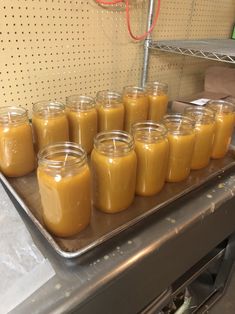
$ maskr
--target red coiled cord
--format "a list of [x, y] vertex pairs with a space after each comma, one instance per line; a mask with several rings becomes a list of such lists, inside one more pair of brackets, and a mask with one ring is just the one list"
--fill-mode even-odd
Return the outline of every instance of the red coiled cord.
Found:
[[142, 40], [146, 38], [153, 30], [157, 22], [159, 15], [161, 3], [161, 0], [158, 0], [157, 5], [155, 16], [149, 29], [143, 34], [138, 36], [133, 34], [132, 29], [131, 31], [130, 15], [129, 0], [116, 0], [108, 1], [98, 0], [94, 0], [98, 3], [105, 5], [112, 5], [124, 2], [125, 4], [126, 2], [126, 18], [128, 31], [130, 36], [135, 40]]

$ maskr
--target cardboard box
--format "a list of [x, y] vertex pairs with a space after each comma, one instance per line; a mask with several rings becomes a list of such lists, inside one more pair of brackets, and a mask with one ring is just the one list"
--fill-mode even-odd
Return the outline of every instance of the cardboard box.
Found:
[[171, 111], [177, 113], [175, 112], [183, 113], [186, 107], [194, 105], [200, 105], [200, 106], [204, 105], [210, 100], [217, 99], [215, 100], [222, 99], [226, 100], [229, 96], [228, 94], [220, 93], [216, 93], [204, 91], [204, 92], [199, 93], [192, 95], [188, 97], [183, 98], [179, 100], [173, 101], [171, 107]]
[[182, 98], [178, 100], [172, 102], [171, 110], [174, 112], [178, 112], [183, 113], [186, 107], [192, 105], [204, 105], [210, 100], [216, 100], [221, 99], [230, 101], [235, 104], [235, 69], [222, 66], [214, 66], [208, 68], [205, 73], [204, 90], [203, 92], [187, 97]]
[[205, 75], [204, 90], [206, 91], [227, 94], [232, 97], [235, 97], [235, 70], [234, 68], [230, 68], [223, 66], [212, 66], [214, 67], [209, 67], [206, 71]]

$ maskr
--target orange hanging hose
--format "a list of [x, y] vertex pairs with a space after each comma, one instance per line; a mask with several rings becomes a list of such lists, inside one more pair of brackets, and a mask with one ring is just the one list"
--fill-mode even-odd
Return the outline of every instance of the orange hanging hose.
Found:
[[153, 30], [157, 22], [159, 16], [161, 3], [161, 0], [158, 0], [155, 16], [150, 27], [144, 34], [140, 35], [134, 35], [131, 29], [130, 16], [129, 0], [116, 0], [108, 1], [100, 0], [96, 0], [96, 2], [101, 4], [108, 5], [112, 5], [124, 2], [126, 3], [126, 18], [128, 31], [130, 36], [135, 40], [142, 40], [146, 38]]

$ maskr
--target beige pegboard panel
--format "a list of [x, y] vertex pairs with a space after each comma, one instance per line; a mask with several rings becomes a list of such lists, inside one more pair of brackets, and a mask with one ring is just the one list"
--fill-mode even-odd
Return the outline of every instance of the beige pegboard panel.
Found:
[[[143, 48], [141, 44], [132, 42], [127, 34], [124, 11], [116, 9], [109, 10], [98, 5], [94, 1], [56, 0], [2, 0], [1, 5], [1, 26], [0, 33], [1, 51], [0, 68], [1, 98], [1, 106], [14, 103], [26, 107], [31, 111], [32, 103], [44, 99], [56, 99], [64, 102], [66, 95], [78, 93], [95, 96], [96, 92], [103, 89], [109, 89], [121, 90], [123, 86], [130, 84], [139, 84], [142, 66]], [[139, 32], [145, 29], [146, 22], [141, 11], [146, 12], [146, 2], [139, 1], [132, 5], [131, 12], [132, 22], [134, 31]]]
[[190, 26], [190, 30], [189, 37], [194, 39], [209, 38], [227, 38], [231, 35], [232, 27], [234, 23], [235, 15], [235, 0], [194, 0], [193, 2], [192, 17]]
[[204, 79], [205, 71], [208, 67], [215, 66], [220, 66], [231, 67], [231, 65], [203, 59], [184, 56], [161, 52], [154, 53], [150, 55], [150, 63], [148, 79], [151, 80], [157, 80], [168, 83], [169, 87], [169, 96], [171, 100], [194, 94], [203, 91], [204, 85]]
[[[205, 72], [207, 68], [215, 66], [230, 67], [232, 66], [229, 64], [207, 60], [202, 59], [198, 58], [185, 57], [184, 66], [181, 75], [179, 93], [179, 97], [188, 96], [198, 92], [200, 92], [204, 90], [204, 82]], [[191, 60], [193, 59], [194, 61]]]
[[[235, 0], [226, 0], [222, 1], [218, 0], [194, 0], [192, 8], [192, 18], [190, 22], [189, 29], [188, 38], [191, 39], [214, 38], [229, 38], [234, 21], [235, 13]], [[214, 66], [232, 66], [227, 64], [197, 58], [185, 57], [183, 69], [181, 74], [179, 94], [179, 97], [190, 95], [203, 90], [205, 70], [209, 67]]]
[[150, 55], [148, 81], [158, 81], [163, 82], [168, 84], [169, 88], [169, 95], [170, 99], [174, 99], [178, 97], [180, 86], [180, 82], [179, 78], [182, 71], [183, 64], [182, 60], [185, 57], [172, 54], [162, 52], [158, 52], [153, 51]]
[[[198, 0], [176, 1], [172, 1], [166, 1], [162, 2], [161, 14], [156, 28], [153, 35], [153, 40], [174, 39], [191, 39], [214, 38], [228, 38], [230, 35], [235, 16], [235, 0]], [[149, 79], [154, 79], [157, 75], [161, 80], [169, 82], [170, 99], [174, 99], [180, 97], [189, 95], [203, 90], [205, 69], [210, 66], [218, 65], [218, 63], [198, 58], [181, 56], [168, 53], [156, 53], [150, 58], [149, 75]], [[220, 64], [223, 67], [228, 65]]]
[[[121, 91], [122, 87], [126, 85], [139, 83], [143, 64], [143, 45], [132, 41], [128, 36], [123, 8], [116, 7], [104, 8], [98, 5], [92, 0], [1, 0], [0, 5], [1, 16], [0, 27], [0, 49], [1, 55], [0, 62], [1, 106], [15, 103], [26, 107], [31, 111], [32, 103], [44, 99], [56, 99], [64, 102], [66, 95], [78, 93], [94, 96], [97, 91], [104, 89], [113, 89]], [[205, 36], [222, 37], [228, 36], [230, 27], [233, 22], [235, 5], [234, 0], [163, 0], [158, 23], [153, 35], [153, 39], [168, 39], [197, 38]], [[163, 53], [151, 55], [149, 66], [149, 76], [152, 80], [158, 78], [169, 83], [169, 87], [171, 98], [175, 98], [186, 89], [198, 89], [199, 84], [198, 79], [201, 75], [203, 66], [196, 75], [198, 65], [193, 58], [186, 62], [186, 57]], [[148, 0], [132, 0], [131, 5], [131, 21], [133, 32], [139, 34], [145, 31]], [[187, 74], [190, 83], [184, 88]], [[195, 75], [195, 81], [191, 78]]]
[[[153, 40], [182, 39], [188, 38], [190, 31], [190, 25], [192, 17], [194, 1], [185, 0], [181, 1], [175, 0], [170, 1], [162, 1], [160, 17], [153, 35]], [[149, 65], [149, 74], [148, 79], [153, 80], [157, 79], [168, 83], [169, 87], [169, 95], [170, 99], [175, 99], [179, 97], [181, 88], [181, 77], [183, 76], [183, 72], [185, 60], [184, 56], [161, 52], [153, 53], [152, 51]]]
[[235, 16], [235, 0], [180, 0], [182, 1], [174, 0], [161, 1], [161, 11], [157, 25], [153, 33], [153, 40], [198, 38], [225, 38], [229, 37], [231, 30], [231, 26], [233, 25]]
[[214, 65], [218, 63], [216, 63], [212, 61], [208, 61], [201, 59], [195, 59], [195, 62], [192, 62], [192, 58], [188, 57], [185, 57], [183, 69], [181, 73], [179, 88], [179, 98], [186, 96], [187, 96], [200, 92], [204, 90], [204, 77], [206, 68]]
[[191, 18], [193, 4], [192, 0], [169, 0], [165, 1], [161, 1], [161, 9], [159, 19], [156, 27], [153, 33], [153, 40], [176, 39], [182, 39], [186, 38], [189, 30], [189, 26]]

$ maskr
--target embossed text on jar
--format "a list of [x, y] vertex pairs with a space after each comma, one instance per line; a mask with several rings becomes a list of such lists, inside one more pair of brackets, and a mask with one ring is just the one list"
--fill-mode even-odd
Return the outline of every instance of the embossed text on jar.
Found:
[[234, 105], [231, 103], [226, 101], [220, 100], [213, 100], [208, 103], [207, 106], [209, 109], [214, 110], [215, 114], [216, 127], [215, 128], [215, 137], [212, 150], [211, 156], [214, 160], [215, 159], [223, 158], [226, 154], [228, 152], [229, 146], [231, 142], [234, 124]]
[[213, 145], [215, 132], [215, 115], [213, 111], [204, 107], [193, 106], [185, 108], [185, 114], [191, 118], [195, 120], [195, 143], [193, 156], [191, 165], [191, 169], [200, 169], [206, 167], [209, 163]]
[[121, 131], [109, 131], [105, 132], [102, 132], [96, 135], [94, 148], [91, 155], [91, 161], [93, 177], [93, 197], [95, 206], [102, 211], [109, 213], [115, 213], [127, 209], [134, 199], [136, 179], [136, 155], [133, 148], [133, 137], [128, 133]]
[[195, 141], [194, 123], [192, 119], [180, 114], [172, 114], [164, 116], [164, 123], [168, 130], [169, 152], [168, 168], [167, 173], [167, 178], [166, 178], [168, 182], [177, 182], [185, 180], [189, 176], [193, 154]]
[[168, 88], [167, 84], [158, 82], [148, 82], [146, 86], [147, 94], [148, 94], [149, 104], [148, 120], [154, 121], [159, 123], [167, 112], [168, 101], [168, 97], [167, 92], [168, 92]]
[[0, 110], [0, 170], [7, 176], [16, 177], [25, 175], [31, 172], [35, 169], [36, 165], [36, 160], [33, 147], [32, 129], [28, 119], [27, 112], [26, 110], [20, 107], [8, 106], [10, 107], [2, 107]]
[[134, 124], [132, 128], [135, 142], [135, 150], [137, 157], [137, 167], [136, 190], [136, 194], [140, 195], [147, 196], [153, 195], [157, 193], [163, 188], [165, 181], [168, 162], [169, 145], [167, 138], [167, 130], [163, 125], [148, 121]]
[[66, 98], [66, 110], [69, 123], [70, 140], [79, 144], [85, 149], [87, 153], [90, 153], [93, 147], [93, 141], [95, 136], [97, 132], [97, 112], [95, 108], [95, 101], [92, 97], [76, 95], [73, 95]]
[[65, 112], [65, 108], [63, 104], [56, 102], [45, 101], [41, 101], [33, 104], [33, 113], [32, 122], [33, 128], [36, 147], [36, 151], [38, 151], [46, 146], [46, 145], [69, 140], [69, 134], [68, 123], [67, 118]]
[[83, 230], [90, 223], [91, 207], [91, 177], [89, 168], [87, 164], [85, 151], [78, 144], [67, 142], [59, 143], [45, 147], [39, 154], [39, 165], [37, 173], [42, 206], [43, 219], [48, 230], [57, 236], [64, 237], [72, 236]]
[[149, 106], [148, 101], [148, 96], [144, 88], [132, 86], [128, 86], [123, 89], [123, 98], [125, 109], [125, 130], [130, 133], [131, 129], [131, 128], [134, 123], [139, 122], [146, 121], [148, 116], [148, 110]]
[[104, 131], [119, 130], [123, 130], [124, 124], [124, 106], [122, 100], [121, 95], [116, 92], [103, 90], [97, 93], [96, 100], [96, 106], [98, 114], [98, 130], [99, 132]]

